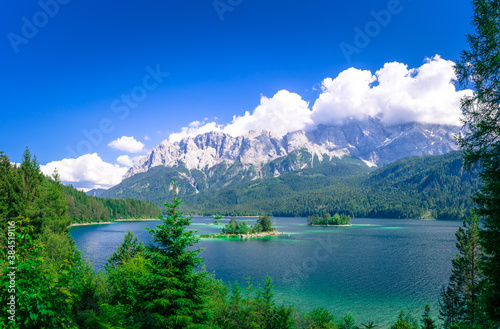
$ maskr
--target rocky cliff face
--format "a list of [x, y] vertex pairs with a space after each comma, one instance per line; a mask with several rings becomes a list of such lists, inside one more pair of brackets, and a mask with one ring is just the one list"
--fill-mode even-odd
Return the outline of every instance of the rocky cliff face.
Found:
[[[196, 136], [187, 138], [175, 143], [164, 141], [129, 170], [123, 178], [127, 178], [136, 174], [148, 171], [151, 167], [162, 166], [170, 167], [183, 166], [189, 170], [196, 169], [206, 172], [211, 168], [224, 162], [229, 166], [237, 162], [249, 167], [253, 166], [258, 169], [264, 164], [297, 151], [310, 153], [312, 160], [316, 157], [321, 161], [326, 158], [339, 157], [350, 154], [371, 165], [384, 165], [404, 157], [415, 155], [419, 156], [445, 154], [458, 148], [453, 137], [460, 132], [460, 127], [431, 124], [414, 123], [394, 126], [385, 126], [379, 120], [371, 118], [363, 121], [351, 120], [342, 125], [330, 126], [321, 125], [311, 132], [299, 131], [280, 136], [268, 131], [251, 131], [247, 135], [236, 137], [223, 133], [211, 132]], [[300, 164], [300, 167], [307, 166], [307, 164]]]

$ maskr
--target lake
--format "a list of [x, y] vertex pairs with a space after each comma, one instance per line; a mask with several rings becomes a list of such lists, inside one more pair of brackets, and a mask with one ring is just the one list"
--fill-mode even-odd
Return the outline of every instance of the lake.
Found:
[[[202, 253], [207, 271], [214, 273], [216, 278], [229, 282], [239, 282], [243, 288], [248, 277], [253, 285], [261, 285], [268, 274], [273, 280], [278, 299], [293, 303], [302, 311], [308, 311], [316, 307], [323, 306], [339, 317], [351, 312], [355, 317], [357, 324], [373, 321], [381, 327], [394, 323], [400, 311], [410, 312], [420, 319], [425, 304], [430, 304], [436, 319], [440, 286], [447, 284], [451, 269], [451, 260], [457, 253], [455, 246], [455, 232], [462, 222], [456, 221], [432, 221], [389, 219], [353, 219], [351, 227], [308, 227], [305, 218], [272, 218], [279, 230], [288, 233], [279, 236], [248, 240], [202, 239], [198, 246], [205, 249]], [[102, 225], [76, 226], [69, 229], [77, 246], [94, 264], [96, 269], [102, 269], [106, 260], [122, 241], [126, 232], [130, 229], [146, 244], [151, 242], [149, 235], [143, 228], [156, 226], [160, 221], [129, 221]], [[213, 219], [205, 217], [194, 217], [191, 227], [201, 234], [218, 233], [223, 225], [205, 225]], [[253, 224], [256, 218], [236, 218]]]

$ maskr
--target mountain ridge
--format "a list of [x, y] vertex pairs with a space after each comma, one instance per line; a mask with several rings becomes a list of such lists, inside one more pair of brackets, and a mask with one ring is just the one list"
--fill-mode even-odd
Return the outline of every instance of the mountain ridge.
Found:
[[252, 166], [259, 168], [264, 164], [299, 150], [307, 150], [314, 159], [316, 155], [321, 162], [325, 156], [331, 160], [334, 156], [338, 158], [348, 154], [355, 156], [369, 165], [384, 165], [405, 157], [415, 155], [429, 155], [444, 154], [458, 149], [454, 138], [460, 131], [461, 127], [435, 124], [415, 123], [391, 126], [384, 125], [379, 119], [369, 118], [365, 120], [348, 120], [341, 125], [319, 125], [316, 129], [307, 132], [302, 130], [291, 132], [281, 136], [265, 130], [259, 132], [251, 131], [246, 135], [235, 137], [223, 132], [209, 132], [192, 137], [186, 137], [179, 142], [171, 143], [166, 139], [125, 173], [124, 179], [160, 165], [168, 167], [183, 166], [190, 170], [195, 169], [205, 171], [223, 162], [230, 164], [239, 162], [248, 168]]

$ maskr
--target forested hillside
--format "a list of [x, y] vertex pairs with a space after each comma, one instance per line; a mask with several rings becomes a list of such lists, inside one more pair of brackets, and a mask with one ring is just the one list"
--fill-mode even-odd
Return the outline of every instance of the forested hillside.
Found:
[[[352, 156], [334, 157], [330, 158], [326, 157], [323, 161], [304, 151], [297, 151], [267, 163], [258, 168], [254, 166], [248, 167], [237, 161], [229, 166], [225, 161], [213, 167], [206, 173], [196, 169], [189, 170], [185, 166], [167, 167], [161, 165], [152, 168], [146, 172], [137, 174], [124, 180], [119, 184], [103, 192], [102, 197], [123, 198], [135, 198], [148, 201], [161, 206], [166, 198], [170, 196], [174, 180], [176, 180], [179, 195], [187, 200], [189, 196], [197, 194], [209, 196], [230, 187], [242, 187], [268, 181], [269, 178], [274, 178], [277, 172], [281, 174], [290, 172], [295, 168], [306, 167], [310, 169], [298, 170], [303, 175], [316, 177], [316, 184], [311, 186], [301, 181], [293, 189], [299, 191], [325, 186], [325, 181], [320, 177], [329, 176], [342, 177], [363, 174], [372, 171], [364, 162]], [[263, 191], [262, 198], [269, 195]], [[290, 177], [283, 174], [281, 177]]]
[[[39, 165], [35, 157], [31, 160], [29, 151], [26, 150], [21, 167], [17, 168], [12, 165], [6, 156], [2, 155], [2, 159], [5, 167], [12, 166], [8, 173], [13, 176], [11, 177], [6, 173], [0, 177], [0, 188], [8, 188], [12, 190], [12, 194], [9, 194], [11, 199], [5, 200], [5, 208], [9, 203], [16, 204], [16, 200], [20, 195], [28, 193], [28, 189], [34, 197], [48, 195], [61, 195], [60, 202], [60, 214], [65, 208], [65, 223], [79, 223], [100, 222], [118, 219], [134, 219], [157, 218], [161, 211], [158, 207], [146, 201], [134, 199], [122, 199], [100, 198], [89, 195], [70, 186], [65, 186], [60, 183], [56, 172], [53, 177], [47, 177], [39, 172]], [[43, 221], [44, 219], [53, 215], [44, 212], [44, 208], [50, 208], [50, 202], [43, 199], [36, 199], [35, 205], [32, 206], [26, 205], [26, 210], [25, 217], [29, 218], [36, 221]], [[23, 187], [21, 183], [21, 176], [26, 175], [22, 166], [28, 166], [32, 166], [32, 172], [33, 178], [30, 182], [31, 185]]]
[[97, 222], [120, 219], [136, 219], [157, 218], [161, 210], [151, 203], [141, 200], [128, 198], [124, 199], [101, 198], [89, 195], [70, 186], [62, 186], [62, 194], [64, 198], [68, 200], [68, 208], [67, 215], [71, 218], [73, 223], [78, 223]]
[[219, 213], [227, 215], [254, 215], [259, 212], [276, 216], [306, 216], [327, 213], [345, 213], [354, 217], [419, 218], [462, 219], [472, 207], [471, 195], [478, 190], [478, 177], [463, 170], [461, 155], [458, 151], [446, 155], [405, 158], [369, 173], [343, 176], [332, 174], [328, 165], [288, 173], [276, 178], [231, 186], [215, 191], [185, 197], [187, 212], [207, 214]]

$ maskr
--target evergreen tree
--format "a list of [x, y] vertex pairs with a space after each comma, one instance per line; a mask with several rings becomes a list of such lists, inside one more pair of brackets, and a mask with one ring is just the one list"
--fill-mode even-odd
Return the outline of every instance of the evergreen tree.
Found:
[[424, 309], [424, 313], [422, 316], [422, 329], [436, 329], [437, 327], [434, 320], [431, 318], [430, 313], [430, 308], [428, 304], [426, 304]]
[[462, 99], [462, 104], [464, 116], [465, 135], [459, 139], [459, 143], [464, 151], [464, 159], [467, 167], [478, 165], [482, 182], [482, 187], [475, 199], [479, 207], [478, 214], [484, 218], [483, 246], [487, 255], [484, 270], [488, 285], [486, 292], [486, 308], [490, 318], [500, 323], [500, 184], [500, 139], [500, 67], [500, 0], [473, 0], [474, 13], [472, 23], [476, 33], [466, 36], [470, 49], [462, 51], [461, 59], [456, 66], [458, 81], [464, 86], [473, 85], [473, 94]]
[[482, 248], [480, 244], [480, 222], [478, 216], [473, 212], [470, 218], [464, 221], [463, 228], [459, 228], [456, 233], [458, 254], [452, 261], [452, 273], [448, 287], [441, 290], [440, 313], [446, 324], [461, 322], [465, 322], [469, 324], [475, 324], [478, 320], [480, 311], [480, 304], [479, 297], [482, 290], [482, 275], [481, 266], [483, 255]]
[[165, 204], [167, 211], [167, 217], [163, 219], [163, 224], [151, 229], [147, 229], [151, 235], [153, 244], [148, 247], [148, 256], [151, 266], [151, 274], [146, 277], [145, 287], [142, 304], [145, 317], [149, 318], [148, 327], [157, 328], [187, 328], [202, 326], [207, 320], [204, 286], [206, 274], [195, 270], [203, 262], [199, 255], [201, 249], [188, 249], [196, 244], [199, 240], [192, 230], [187, 230], [187, 226], [191, 223], [192, 217], [183, 217], [177, 210], [182, 201], [177, 195], [177, 187], [174, 182], [174, 196], [172, 202]]
[[127, 234], [125, 235], [123, 243], [119, 245], [117, 249], [108, 259], [105, 267], [109, 270], [109, 269], [114, 268], [128, 261], [133, 258], [137, 255], [141, 253], [145, 252], [146, 248], [144, 247], [143, 243], [138, 241], [138, 237], [136, 236], [129, 230]]
[[272, 224], [270, 219], [269, 216], [265, 215], [263, 216], [259, 216], [259, 217], [255, 225], [255, 228], [257, 232], [267, 232], [272, 230]]
[[444, 322], [446, 328], [453, 324], [458, 323], [463, 320], [463, 315], [464, 303], [460, 293], [459, 288], [456, 283], [450, 282], [447, 287], [442, 287], [440, 293], [439, 308], [440, 317]]
[[389, 328], [394, 329], [419, 329], [418, 326], [417, 322], [410, 317], [404, 314], [404, 311], [401, 311], [395, 324], [394, 324]]

